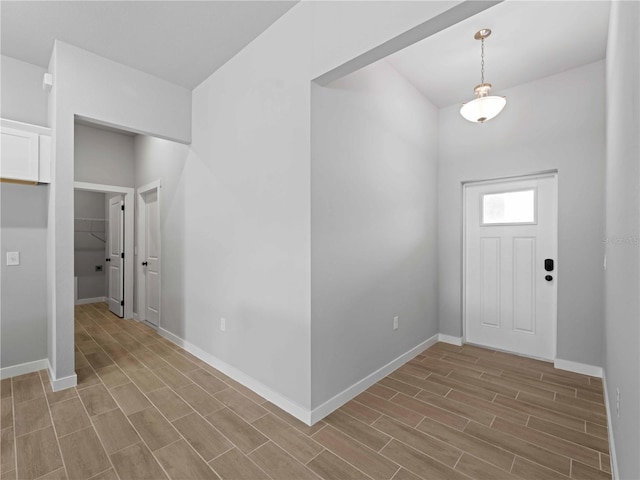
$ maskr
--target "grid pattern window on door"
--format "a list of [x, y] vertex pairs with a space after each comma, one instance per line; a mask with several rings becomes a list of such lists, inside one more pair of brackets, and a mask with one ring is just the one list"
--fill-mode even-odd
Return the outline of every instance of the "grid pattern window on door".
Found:
[[513, 191], [494, 193], [490, 193], [482, 195], [481, 208], [481, 213], [482, 225], [532, 224], [536, 224], [536, 193], [535, 189], [529, 189], [525, 190]]

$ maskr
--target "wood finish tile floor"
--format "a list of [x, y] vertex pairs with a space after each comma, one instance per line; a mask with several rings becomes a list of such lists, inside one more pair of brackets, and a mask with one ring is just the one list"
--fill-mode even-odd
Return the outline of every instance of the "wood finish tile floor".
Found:
[[551, 364], [467, 345], [459, 347], [438, 343], [312, 427], [308, 427], [264, 399], [158, 335], [146, 325], [112, 316], [103, 303], [76, 307], [76, 354], [77, 388], [52, 393], [46, 370], [13, 378], [1, 382], [1, 452], [0, 475], [1, 479], [91, 479], [95, 480], [180, 479], [257, 479], [290, 480], [311, 479], [342, 480], [355, 479], [392, 480], [441, 479], [611, 479], [607, 425], [601, 380], [554, 369]]

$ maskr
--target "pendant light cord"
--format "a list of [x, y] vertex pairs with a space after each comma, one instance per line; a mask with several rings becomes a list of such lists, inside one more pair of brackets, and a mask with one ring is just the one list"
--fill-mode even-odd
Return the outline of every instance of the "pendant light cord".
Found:
[[484, 84], [484, 36], [481, 40], [481, 84]]

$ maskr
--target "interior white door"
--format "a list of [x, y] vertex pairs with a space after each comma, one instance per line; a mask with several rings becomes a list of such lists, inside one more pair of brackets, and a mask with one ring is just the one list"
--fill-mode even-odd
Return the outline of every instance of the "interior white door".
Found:
[[106, 260], [108, 265], [108, 302], [110, 311], [120, 317], [124, 316], [124, 199], [123, 195], [115, 195], [109, 199], [108, 245], [108, 256]]
[[554, 359], [556, 351], [557, 277], [557, 179], [555, 174], [500, 182], [466, 184], [465, 189], [465, 335], [467, 342], [538, 358]]
[[144, 207], [144, 250], [145, 258], [142, 263], [145, 277], [145, 315], [144, 319], [155, 326], [159, 326], [160, 308], [160, 240], [159, 209], [158, 188], [149, 191], [143, 195]]

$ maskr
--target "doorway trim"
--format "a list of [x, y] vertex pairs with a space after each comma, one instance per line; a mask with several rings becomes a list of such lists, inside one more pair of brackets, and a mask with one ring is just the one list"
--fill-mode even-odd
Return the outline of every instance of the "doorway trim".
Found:
[[92, 191], [95, 192], [120, 194], [124, 195], [125, 212], [124, 219], [125, 230], [124, 233], [124, 249], [125, 253], [124, 264], [124, 318], [133, 318], [134, 288], [134, 277], [133, 273], [134, 255], [134, 188], [83, 182], [74, 182], [74, 190]]
[[158, 226], [159, 230], [158, 249], [160, 260], [158, 267], [159, 275], [159, 293], [160, 297], [158, 315], [158, 325], [156, 326], [146, 321], [143, 316], [146, 311], [146, 278], [141, 261], [136, 265], [137, 271], [137, 308], [138, 320], [142, 321], [146, 324], [161, 330], [162, 312], [162, 255], [161, 226], [160, 221], [162, 204], [161, 193], [161, 180], [157, 179], [136, 189], [137, 221], [137, 229], [136, 233], [137, 243], [137, 258], [146, 258], [146, 211], [144, 207], [145, 204], [144, 195], [154, 190], [157, 190], [158, 214]]
[[[461, 285], [462, 283], [460, 302], [461, 300], [462, 326], [462, 334], [461, 343], [466, 344], [467, 326], [466, 295], [467, 291], [466, 278], [467, 260], [466, 256], [467, 246], [466, 242], [467, 238], [467, 187], [490, 184], [497, 184], [521, 180], [531, 180], [541, 178], [554, 177], [556, 180], [555, 198], [556, 212], [556, 222], [558, 221], [558, 212], [559, 208], [558, 199], [558, 169], [553, 169], [534, 173], [491, 178], [480, 180], [470, 180], [462, 182], [461, 203], [462, 212], [461, 245]], [[558, 335], [557, 320], [558, 300], [556, 291], [556, 295], [554, 299], [555, 308], [553, 313], [554, 349], [554, 360], [557, 356], [557, 343]], [[557, 264], [558, 246], [558, 224], [556, 223], [555, 248]], [[510, 351], [507, 353], [512, 353], [523, 356], [528, 356], [520, 353]]]

